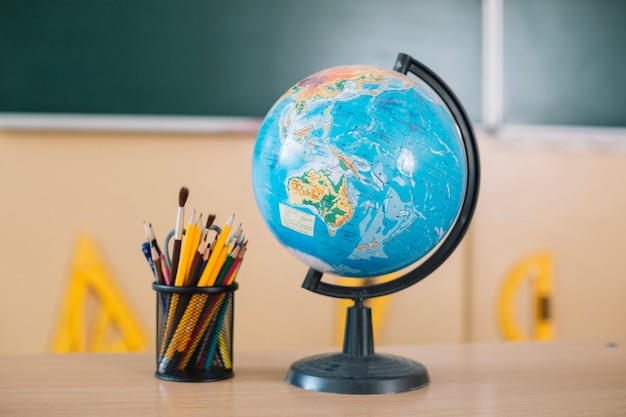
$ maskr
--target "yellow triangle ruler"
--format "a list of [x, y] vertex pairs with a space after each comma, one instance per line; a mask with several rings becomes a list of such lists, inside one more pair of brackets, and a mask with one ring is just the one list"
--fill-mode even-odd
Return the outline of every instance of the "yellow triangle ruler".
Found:
[[137, 319], [132, 310], [106, 269], [89, 237], [82, 234], [79, 238], [72, 265], [70, 279], [61, 310], [57, 328], [53, 339], [52, 352], [103, 352], [137, 351], [145, 349], [147, 337], [145, 330]]

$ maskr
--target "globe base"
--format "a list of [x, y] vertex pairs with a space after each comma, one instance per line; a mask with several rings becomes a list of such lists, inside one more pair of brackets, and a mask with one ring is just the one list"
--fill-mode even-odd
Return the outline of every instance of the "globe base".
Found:
[[297, 361], [292, 364], [286, 377], [287, 384], [310, 391], [343, 394], [383, 394], [405, 392], [425, 387], [431, 382], [426, 368], [421, 364], [407, 358], [386, 354], [374, 354], [362, 356], [358, 356], [341, 353], [331, 353], [312, 356]]

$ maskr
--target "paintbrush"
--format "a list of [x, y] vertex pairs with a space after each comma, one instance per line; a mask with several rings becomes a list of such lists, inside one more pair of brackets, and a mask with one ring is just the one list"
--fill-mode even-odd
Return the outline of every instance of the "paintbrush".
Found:
[[178, 206], [177, 217], [174, 238], [173, 250], [171, 262], [172, 264], [170, 282], [174, 284], [177, 272], [180, 256], [182, 240], [183, 231], [184, 211], [186, 202], [189, 195], [189, 191], [188, 188], [183, 186], [179, 191]]

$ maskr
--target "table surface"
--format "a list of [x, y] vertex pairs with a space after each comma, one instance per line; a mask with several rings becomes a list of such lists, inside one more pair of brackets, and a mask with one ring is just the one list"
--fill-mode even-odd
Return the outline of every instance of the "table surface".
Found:
[[154, 353], [12, 355], [0, 355], [0, 416], [152, 416], [330, 416], [508, 416], [626, 416], [626, 344], [618, 341], [532, 342], [385, 347], [377, 348], [377, 352], [400, 355], [425, 364], [432, 382], [427, 388], [402, 393], [377, 395], [351, 395], [311, 392], [287, 385], [285, 376], [290, 364], [301, 357], [327, 352], [308, 350], [236, 351], [234, 357], [235, 377], [216, 382], [187, 383], [164, 381], [154, 377], [155, 362]]

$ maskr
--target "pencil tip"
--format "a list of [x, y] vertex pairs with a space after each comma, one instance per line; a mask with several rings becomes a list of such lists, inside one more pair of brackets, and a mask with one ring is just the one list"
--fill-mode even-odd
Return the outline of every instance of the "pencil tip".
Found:
[[149, 241], [150, 238], [150, 230], [147, 222], [145, 221], [143, 221], [143, 223], [144, 231]]
[[188, 188], [183, 186], [180, 190], [179, 195], [179, 207], [184, 207], [188, 198], [189, 194], [189, 190]]

